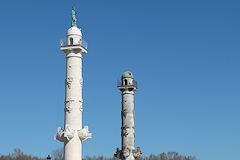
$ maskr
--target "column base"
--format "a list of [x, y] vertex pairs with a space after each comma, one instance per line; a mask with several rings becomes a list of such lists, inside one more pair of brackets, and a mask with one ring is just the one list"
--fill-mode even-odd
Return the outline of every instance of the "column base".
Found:
[[142, 153], [140, 149], [140, 147], [135, 148], [137, 149], [132, 149], [132, 150], [128, 148], [123, 149], [125, 150], [119, 150], [121, 149], [117, 148], [116, 153], [114, 155], [114, 159], [117, 160], [129, 160], [140, 159], [142, 157]]

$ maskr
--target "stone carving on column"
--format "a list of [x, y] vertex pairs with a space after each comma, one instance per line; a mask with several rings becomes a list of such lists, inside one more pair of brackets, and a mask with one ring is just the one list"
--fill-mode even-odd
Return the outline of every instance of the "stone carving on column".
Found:
[[121, 128], [124, 130], [123, 131], [122, 136], [127, 137], [127, 136], [129, 133], [128, 129], [130, 128], [125, 126]]
[[126, 109], [125, 108], [122, 112], [122, 117], [123, 115], [125, 119], [127, 114], [128, 113]]
[[132, 150], [133, 155], [135, 158], [136, 159], [140, 158], [142, 155], [142, 151], [141, 153], [140, 147], [135, 148], [137, 149]]
[[73, 77], [68, 77], [66, 80], [66, 86], [69, 88], [67, 89], [71, 89], [72, 81], [73, 83]]
[[82, 104], [83, 100], [81, 100], [77, 101], [81, 104], [80, 105], [79, 109], [82, 113], [83, 109]]
[[122, 155], [122, 149], [121, 151], [118, 147], [116, 150], [116, 153], [114, 155], [114, 159], [117, 160], [121, 159]]
[[64, 141], [64, 131], [60, 126], [57, 131], [57, 133], [54, 138], [56, 140], [58, 140], [62, 142]]
[[124, 148], [123, 153], [123, 155], [125, 159], [130, 155], [131, 151], [129, 148]]
[[122, 155], [125, 160], [132, 160], [140, 158], [142, 154], [139, 147], [137, 147], [137, 149], [124, 148], [123, 151], [123, 155]]
[[78, 135], [81, 141], [84, 141], [90, 138], [92, 138], [92, 133], [89, 132], [88, 127], [89, 126], [83, 126], [85, 127], [80, 130], [78, 130]]
[[74, 130], [69, 127], [71, 126], [66, 126], [66, 129], [64, 130], [60, 127], [58, 128], [57, 133], [55, 137], [55, 139], [56, 139], [62, 142], [66, 142], [73, 138], [74, 136], [75, 131]]
[[71, 104], [75, 101], [71, 99], [68, 99], [70, 100], [65, 101], [65, 110], [69, 112], [69, 114], [72, 110], [73, 109]]

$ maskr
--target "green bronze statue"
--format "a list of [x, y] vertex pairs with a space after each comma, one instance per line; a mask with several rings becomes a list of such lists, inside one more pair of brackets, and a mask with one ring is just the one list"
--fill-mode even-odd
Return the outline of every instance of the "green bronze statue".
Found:
[[77, 27], [77, 23], [76, 14], [77, 14], [75, 8], [73, 6], [72, 11], [72, 22], [71, 26], [73, 27]]

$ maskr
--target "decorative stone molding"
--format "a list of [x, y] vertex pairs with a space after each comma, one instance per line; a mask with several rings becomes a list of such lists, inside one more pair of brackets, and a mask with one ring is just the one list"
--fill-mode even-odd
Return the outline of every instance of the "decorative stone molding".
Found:
[[122, 154], [122, 159], [129, 160], [135, 160], [135, 158], [133, 154], [133, 149], [131, 149], [127, 147], [123, 149]]
[[74, 137], [74, 135], [75, 131], [73, 130], [72, 130], [68, 125], [64, 131], [61, 127], [59, 127], [56, 135], [55, 138], [56, 139], [62, 142], [67, 142]]
[[90, 138], [92, 138], [92, 133], [89, 132], [88, 127], [89, 126], [83, 126], [85, 127], [80, 130], [78, 130], [78, 135], [81, 141], [84, 141]]
[[69, 127], [71, 126], [66, 126], [65, 130], [63, 130], [60, 126], [58, 129], [57, 133], [54, 138], [56, 140], [58, 140], [62, 142], [66, 142], [70, 141], [75, 135], [75, 133], [76, 131], [81, 141], [84, 141], [90, 138], [92, 138], [92, 133], [89, 132], [88, 127], [89, 126], [83, 126], [85, 127], [79, 130], [74, 130]]
[[63, 139], [64, 135], [64, 131], [60, 126], [57, 131], [57, 133], [54, 138], [56, 140], [58, 140], [62, 142], [64, 141], [64, 137]]
[[116, 150], [116, 153], [114, 155], [115, 160], [121, 160], [122, 158], [122, 149], [121, 151], [118, 147]]
[[64, 102], [65, 104], [65, 110], [70, 113], [72, 110], [73, 109], [71, 103], [75, 102], [73, 101], [75, 100], [70, 99]]
[[69, 88], [67, 89], [71, 89], [71, 86], [73, 81], [73, 77], [67, 77], [66, 82], [66, 86]]
[[140, 152], [140, 147], [136, 147], [136, 149], [125, 148], [122, 150], [121, 151], [118, 147], [117, 149], [115, 155], [114, 153], [115, 160], [119, 160], [124, 159], [132, 160], [133, 158], [137, 159], [141, 158], [142, 154], [141, 150]]
[[126, 116], [128, 113], [127, 109], [125, 109], [122, 111], [122, 115], [125, 119], [126, 117]]
[[80, 105], [79, 109], [82, 113], [83, 109], [82, 104], [82, 100], [78, 100], [79, 104], [80, 102], [79, 106]]
[[129, 148], [125, 148], [123, 151], [123, 155], [125, 159], [129, 156], [130, 156], [131, 150]]
[[122, 136], [127, 137], [129, 134], [129, 127], [124, 126], [123, 128], [122, 126]]
[[136, 149], [132, 150], [133, 155], [135, 159], [140, 159], [138, 158], [142, 157], [142, 151], [141, 153], [140, 147], [136, 147]]

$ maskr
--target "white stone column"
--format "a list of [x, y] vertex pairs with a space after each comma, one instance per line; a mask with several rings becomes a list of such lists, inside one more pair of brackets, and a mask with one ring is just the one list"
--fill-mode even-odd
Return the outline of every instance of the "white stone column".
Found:
[[66, 54], [66, 71], [65, 92], [65, 113], [64, 130], [72, 130], [73, 134], [74, 134], [73, 138], [69, 141], [64, 142], [64, 159], [67, 160], [81, 160], [82, 158], [82, 143], [78, 136], [78, 131], [82, 129], [82, 57], [81, 53], [70, 53]]
[[83, 109], [82, 104], [83, 103], [82, 96], [82, 86], [83, 82], [82, 73], [82, 60], [83, 54], [87, 52], [87, 48], [82, 45], [82, 34], [79, 28], [73, 26], [68, 30], [66, 39], [66, 43], [61, 43], [61, 50], [65, 53], [66, 59], [66, 69], [65, 90], [64, 113], [64, 129], [59, 128], [56, 136], [56, 139], [64, 143], [64, 160], [82, 160], [82, 141], [87, 140], [85, 139], [91, 138], [91, 134], [88, 130], [88, 127], [86, 126], [82, 129], [82, 113]]

